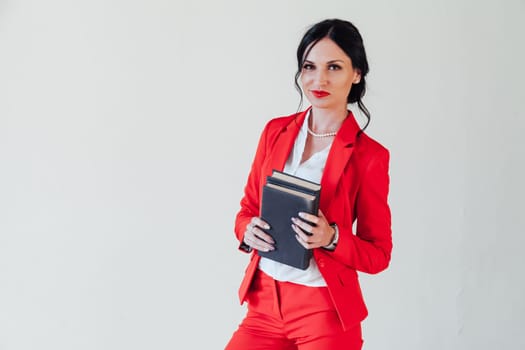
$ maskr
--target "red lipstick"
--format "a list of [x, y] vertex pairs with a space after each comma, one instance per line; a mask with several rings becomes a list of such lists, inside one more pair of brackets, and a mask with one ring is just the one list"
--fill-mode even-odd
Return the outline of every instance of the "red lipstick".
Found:
[[318, 98], [322, 98], [327, 96], [331, 94], [330, 93], [326, 91], [320, 90], [311, 90], [312, 94], [316, 97]]

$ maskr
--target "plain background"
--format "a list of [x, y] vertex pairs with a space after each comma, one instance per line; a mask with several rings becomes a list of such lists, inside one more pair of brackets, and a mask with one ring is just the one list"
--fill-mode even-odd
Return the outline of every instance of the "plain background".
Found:
[[390, 149], [394, 249], [390, 269], [376, 276], [360, 275], [370, 315], [363, 324], [366, 350], [525, 349], [525, 306], [524, 156], [525, 4], [523, 0], [489, 1], [246, 1], [107, 1], [5, 1], [0, 1], [0, 350], [58, 349], [222, 349], [246, 311], [237, 302], [237, 289], [249, 257], [237, 251], [232, 225], [260, 132], [269, 118], [296, 112], [299, 99], [292, 83], [297, 43], [308, 26], [325, 18], [338, 17], [354, 21], [364, 37], [371, 67], [366, 103], [373, 114], [368, 133]]

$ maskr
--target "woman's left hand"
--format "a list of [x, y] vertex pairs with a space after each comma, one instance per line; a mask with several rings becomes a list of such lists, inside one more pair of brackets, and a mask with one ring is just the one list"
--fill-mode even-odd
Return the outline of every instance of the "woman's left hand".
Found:
[[[328, 246], [332, 241], [335, 234], [335, 230], [328, 222], [323, 213], [319, 209], [318, 216], [302, 212], [298, 213], [299, 218], [292, 217], [292, 227], [296, 234], [296, 238], [303, 247], [310, 249]], [[310, 234], [307, 234], [301, 230], [303, 230]]]

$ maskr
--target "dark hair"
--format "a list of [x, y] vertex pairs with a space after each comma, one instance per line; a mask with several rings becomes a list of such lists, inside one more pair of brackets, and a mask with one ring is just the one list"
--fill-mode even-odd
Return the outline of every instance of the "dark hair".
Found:
[[357, 28], [350, 22], [338, 19], [327, 19], [316, 24], [310, 27], [303, 37], [297, 49], [297, 57], [298, 69], [295, 75], [295, 86], [300, 95], [300, 106], [302, 105], [303, 97], [301, 89], [298, 80], [301, 74], [303, 65], [305, 60], [313, 46], [323, 38], [328, 38], [335, 42], [350, 58], [352, 63], [353, 68], [359, 70], [361, 74], [360, 82], [352, 85], [350, 92], [347, 98], [347, 103], [357, 103], [359, 108], [367, 118], [367, 122], [362, 129], [363, 130], [367, 127], [370, 121], [370, 113], [361, 100], [365, 93], [366, 89], [366, 82], [365, 77], [369, 70], [366, 54], [362, 38]]

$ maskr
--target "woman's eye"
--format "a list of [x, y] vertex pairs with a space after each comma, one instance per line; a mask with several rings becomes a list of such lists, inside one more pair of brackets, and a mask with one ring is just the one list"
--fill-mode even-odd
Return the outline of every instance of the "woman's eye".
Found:
[[304, 70], [310, 70], [314, 69], [314, 66], [311, 64], [304, 64], [303, 67]]
[[329, 65], [329, 70], [338, 70], [342, 68], [338, 65], [332, 64], [334, 65]]

